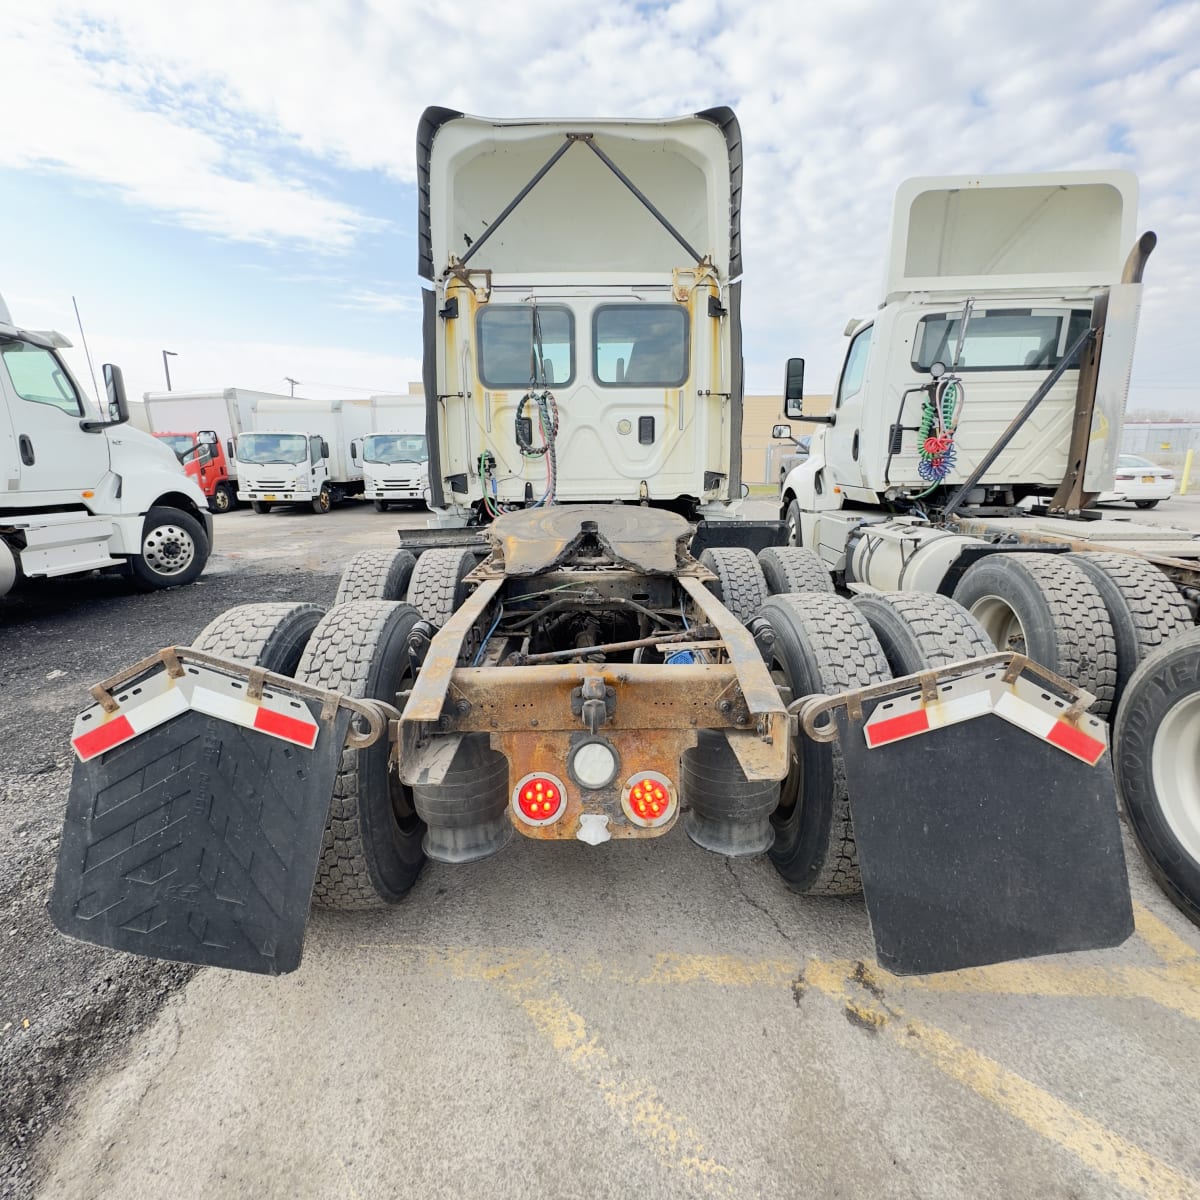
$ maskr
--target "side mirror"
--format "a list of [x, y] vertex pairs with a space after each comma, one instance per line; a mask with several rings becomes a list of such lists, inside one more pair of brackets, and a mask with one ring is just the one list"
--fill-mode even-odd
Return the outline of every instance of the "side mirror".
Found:
[[322, 459], [328, 459], [330, 455], [330, 451], [328, 442], [322, 438], [320, 443]]
[[350, 444], [350, 451], [352, 462], [358, 462], [360, 455], [360, 447], [361, 443], [360, 439], [354, 439]]
[[236, 448], [234, 439], [229, 439], [226, 444], [227, 456], [232, 461], [236, 459]]
[[804, 380], [805, 362], [804, 358], [791, 358], [787, 360], [784, 393], [785, 402], [802, 400]]
[[217, 433], [211, 430], [202, 430], [197, 432], [197, 439], [200, 444], [205, 445], [216, 445], [219, 441]]
[[793, 437], [790, 424], [775, 424], [772, 429], [772, 439], [792, 439]]
[[108, 421], [113, 424], [120, 424], [129, 421], [129, 412], [121, 368], [112, 364], [104, 364], [103, 370], [106, 392]]

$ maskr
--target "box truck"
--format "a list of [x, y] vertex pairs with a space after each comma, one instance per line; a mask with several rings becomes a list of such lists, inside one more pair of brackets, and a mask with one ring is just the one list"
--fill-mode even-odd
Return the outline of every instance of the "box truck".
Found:
[[215, 512], [226, 512], [236, 504], [236, 461], [225, 451], [230, 440], [254, 427], [254, 413], [260, 399], [287, 399], [268, 393], [236, 388], [184, 392], [174, 391], [145, 393], [138, 423], [172, 448], [183, 463], [188, 474], [194, 477], [207, 498], [210, 509]]
[[256, 513], [268, 512], [274, 504], [310, 504], [314, 512], [327, 513], [334, 503], [363, 492], [363, 471], [358, 449], [371, 428], [370, 400], [316, 400], [293, 397], [263, 397], [255, 408], [255, 429], [236, 438], [233, 455], [238, 463], [238, 500], [249, 501]]
[[371, 396], [372, 432], [363, 440], [362, 459], [365, 498], [373, 501], [377, 511], [386, 511], [391, 503], [406, 502], [426, 503], [428, 491], [428, 450], [424, 394], [399, 394]]

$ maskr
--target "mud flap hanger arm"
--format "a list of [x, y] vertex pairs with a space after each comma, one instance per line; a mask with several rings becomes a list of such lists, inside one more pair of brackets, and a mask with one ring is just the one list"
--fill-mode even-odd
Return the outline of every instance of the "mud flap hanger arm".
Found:
[[267, 686], [299, 696], [316, 700], [322, 704], [320, 720], [330, 722], [340, 706], [365, 723], [365, 729], [352, 720], [345, 743], [354, 750], [368, 747], [387, 734], [389, 720], [400, 718], [399, 710], [384, 701], [353, 698], [303, 683], [293, 678], [257, 667], [235, 662], [188, 647], [176, 646], [162, 649], [92, 687], [89, 693], [107, 714], [115, 712], [120, 708], [112, 693], [125, 684], [143, 675], [161, 663], [172, 678], [180, 678], [185, 674], [184, 662], [191, 662], [245, 679], [247, 700], [259, 703]]
[[576, 142], [588, 146], [647, 210], [700, 266], [705, 258], [696, 251], [671, 222], [596, 143], [592, 133], [566, 133], [564, 142], [503, 210], [490, 224], [485, 232], [473, 242], [456, 265], [463, 267], [487, 241], [542, 179]]

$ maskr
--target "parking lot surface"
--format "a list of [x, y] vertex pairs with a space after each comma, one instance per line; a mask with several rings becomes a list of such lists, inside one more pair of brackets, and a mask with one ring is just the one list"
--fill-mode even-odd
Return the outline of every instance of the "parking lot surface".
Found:
[[[729, 861], [695, 848], [679, 829], [656, 841], [549, 845], [518, 838], [497, 857], [462, 868], [431, 864], [402, 905], [371, 914], [314, 913], [302, 969], [282, 979], [165, 967], [67, 942], [52, 931], [43, 909], [69, 773], [66, 736], [89, 683], [163, 644], [188, 641], [215, 614], [234, 603], [291, 598], [330, 603], [340, 566], [362, 547], [392, 545], [395, 528], [423, 518], [349, 505], [330, 514], [237, 512], [217, 519], [218, 552], [199, 587], [140, 597], [108, 580], [53, 589], [9, 607], [0, 636], [9, 668], [0, 696], [10, 749], [3, 764], [2, 851], [17, 870], [0, 889], [0, 1073], [23, 1102], [20, 1145], [0, 1186], [48, 1197], [157, 1197], [760, 1196], [851, 1197], [1199, 1197], [1200, 934], [1167, 903], [1126, 841], [1139, 931], [1120, 949], [902, 981], [876, 968], [862, 900], [812, 900], [790, 894], [765, 858]], [[1174, 500], [1144, 518], [1200, 514], [1195, 502]]]

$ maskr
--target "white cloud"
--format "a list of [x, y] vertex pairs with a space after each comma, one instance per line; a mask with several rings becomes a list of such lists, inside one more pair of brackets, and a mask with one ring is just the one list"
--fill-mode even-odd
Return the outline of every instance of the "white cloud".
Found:
[[[1200, 308], [1200, 184], [1200, 7], [1184, 3], [1153, 10], [1137, 0], [1108, 0], [1087, 9], [1032, 0], [843, 4], [799, 6], [791, 0], [686, 0], [647, 9], [627, 0], [600, 7], [550, 0], [462, 7], [370, 0], [360, 2], [257, 0], [169, 6], [153, 0], [80, 0], [7, 23], [0, 65], [0, 105], [36, 117], [6, 125], [7, 163], [57, 170], [110, 187], [165, 219], [228, 237], [344, 248], [369, 224], [338, 189], [354, 179], [338, 171], [376, 172], [396, 184], [414, 179], [414, 132], [421, 109], [431, 102], [491, 115], [670, 115], [727, 102], [737, 108], [745, 137], [745, 306], [752, 389], [774, 389], [786, 352], [806, 352], [814, 390], [833, 384], [846, 317], [865, 314], [878, 302], [892, 194], [907, 175], [1124, 166], [1140, 174], [1143, 223], [1159, 231], [1161, 247], [1151, 262], [1135, 380], [1173, 382], [1189, 380], [1190, 314]], [[365, 281], [349, 281], [344, 305], [405, 313], [405, 301]], [[397, 231], [415, 228], [397, 186]], [[405, 342], [418, 347], [415, 316]]]

